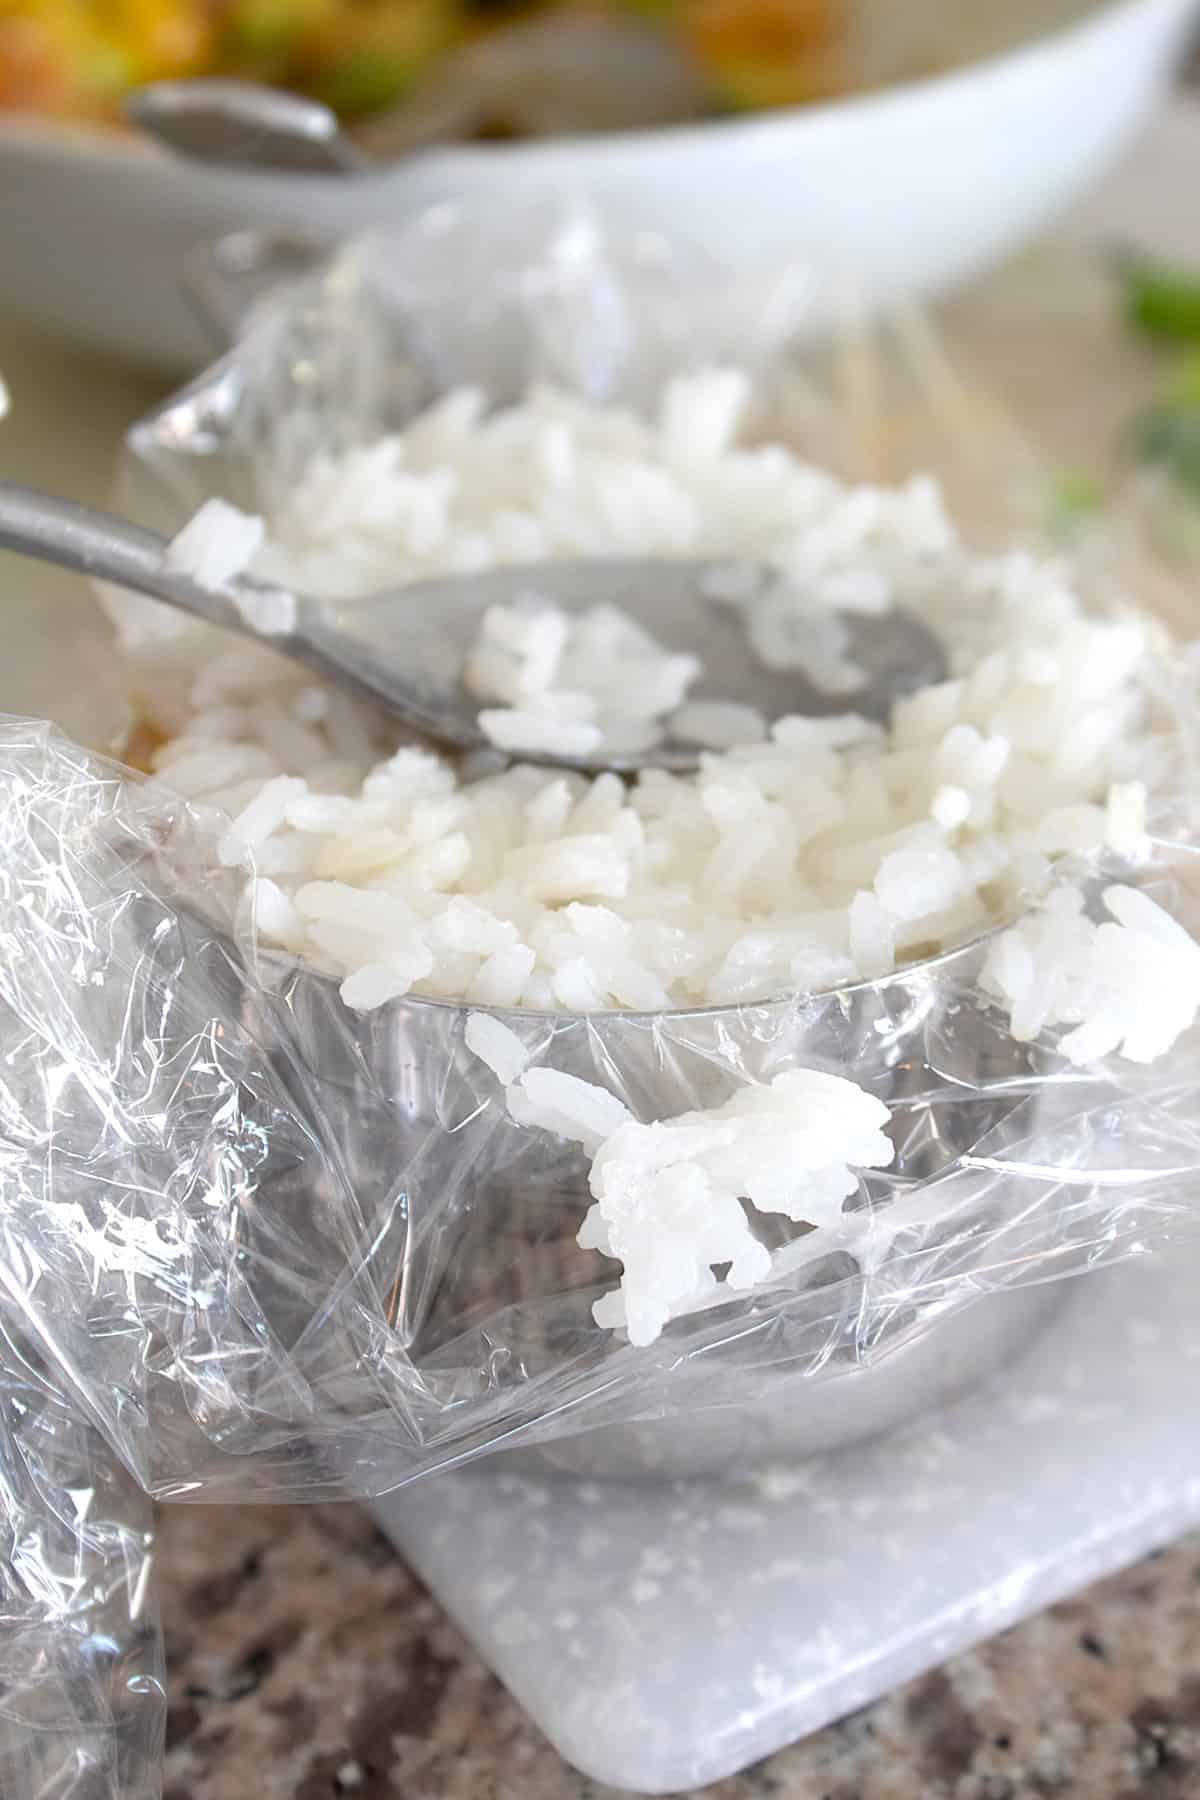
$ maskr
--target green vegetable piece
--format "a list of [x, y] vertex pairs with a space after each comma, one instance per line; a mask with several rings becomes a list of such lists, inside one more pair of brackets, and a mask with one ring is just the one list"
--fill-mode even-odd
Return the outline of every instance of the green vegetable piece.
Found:
[[419, 70], [419, 64], [408, 58], [399, 57], [373, 49], [360, 48], [345, 53], [327, 68], [312, 88], [316, 95], [343, 118], [364, 115], [382, 108], [401, 98], [410, 88]]
[[1165, 396], [1168, 402], [1176, 408], [1200, 410], [1200, 352], [1188, 352], [1180, 357], [1174, 368]]
[[1190, 491], [1200, 495], [1200, 408], [1191, 408], [1165, 403], [1151, 408], [1137, 421], [1135, 441], [1142, 460], [1162, 464], [1178, 482]]
[[102, 42], [90, 47], [83, 60], [80, 71], [82, 83], [95, 95], [105, 100], [120, 97], [140, 79], [136, 63], [129, 52], [114, 42]]
[[1056, 479], [1052, 493], [1052, 523], [1058, 530], [1069, 531], [1100, 511], [1104, 501], [1104, 489], [1100, 478], [1086, 468], [1062, 472]]
[[1178, 341], [1200, 341], [1200, 275], [1146, 259], [1134, 258], [1124, 263], [1123, 274], [1127, 315], [1136, 329], [1154, 338]]
[[299, 35], [304, 21], [302, 14], [287, 0], [242, 0], [231, 15], [230, 27], [239, 47], [256, 57], [279, 57], [290, 49]]

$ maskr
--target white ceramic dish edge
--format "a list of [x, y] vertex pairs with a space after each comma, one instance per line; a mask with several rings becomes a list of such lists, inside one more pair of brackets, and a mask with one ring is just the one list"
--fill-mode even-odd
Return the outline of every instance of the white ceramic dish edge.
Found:
[[1044, 39], [939, 78], [823, 106], [657, 132], [524, 145], [449, 149], [353, 183], [313, 177], [264, 176], [189, 168], [132, 141], [101, 141], [94, 132], [40, 124], [0, 123], [0, 306], [83, 344], [176, 372], [196, 366], [212, 352], [179, 289], [180, 262], [187, 253], [231, 230], [255, 226], [300, 230], [330, 243], [357, 230], [388, 225], [447, 197], [481, 201], [540, 192], [584, 196], [622, 229], [663, 228], [741, 267], [813, 254], [857, 270], [879, 295], [932, 294], [974, 274], [1034, 234], [1110, 165], [1150, 114], [1187, 39], [1197, 0], [1111, 0], [1079, 23]]

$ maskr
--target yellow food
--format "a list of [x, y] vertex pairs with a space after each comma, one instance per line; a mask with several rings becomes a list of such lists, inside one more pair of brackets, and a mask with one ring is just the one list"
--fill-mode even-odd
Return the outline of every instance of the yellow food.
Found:
[[684, 9], [684, 28], [694, 55], [712, 74], [724, 99], [736, 107], [754, 109], [802, 103], [831, 96], [850, 85], [844, 34], [838, 28], [838, 0], [695, 0]]
[[[404, 95], [452, 48], [514, 18], [563, 5], [563, 0], [531, 5], [519, 0], [0, 0], [0, 109], [118, 123], [124, 94], [140, 83], [162, 78], [226, 74], [282, 85], [316, 95], [347, 117], [369, 113]], [[790, 104], [820, 97], [845, 87], [840, 26], [845, 0], [613, 0], [675, 32], [712, 77], [714, 109]]]

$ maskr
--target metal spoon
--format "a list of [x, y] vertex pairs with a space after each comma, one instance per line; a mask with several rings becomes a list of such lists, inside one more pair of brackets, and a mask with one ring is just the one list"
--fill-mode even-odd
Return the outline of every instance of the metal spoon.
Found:
[[667, 35], [635, 20], [568, 18], [522, 24], [489, 35], [454, 53], [435, 69], [412, 97], [349, 130], [319, 101], [244, 81], [217, 79], [159, 82], [137, 89], [125, 102], [132, 122], [176, 153], [200, 162], [293, 172], [357, 175], [437, 145], [499, 127], [514, 135], [535, 136], [636, 129], [696, 119], [712, 112], [712, 93], [703, 74]]
[[367, 172], [373, 160], [346, 136], [335, 114], [321, 103], [288, 92], [234, 79], [196, 79], [158, 82], [134, 91], [126, 100], [126, 112], [134, 124], [180, 157], [210, 165], [248, 167], [276, 172], [353, 175]]
[[[154, 597], [202, 620], [247, 636], [383, 706], [410, 727], [440, 742], [466, 750], [492, 748], [478, 724], [480, 700], [461, 683], [464, 660], [485, 609], [534, 594], [573, 613], [604, 602], [624, 608], [667, 648], [697, 654], [705, 671], [688, 698], [739, 702], [757, 707], [769, 720], [788, 714], [827, 716], [853, 711], [882, 721], [896, 698], [946, 677], [942, 645], [921, 621], [901, 609], [867, 620], [846, 614], [850, 654], [868, 677], [861, 690], [825, 693], [798, 673], [765, 669], [748, 642], [743, 622], [726, 607], [714, 605], [705, 590], [716, 569], [728, 570], [729, 560], [602, 559], [498, 568], [481, 574], [418, 582], [341, 605], [296, 594], [293, 629], [280, 635], [258, 631], [240, 607], [279, 593], [268, 585], [243, 576], [218, 593], [169, 568], [166, 538], [122, 519], [6, 482], [0, 482], [0, 546]], [[682, 772], [696, 766], [700, 751], [666, 734], [661, 742], [635, 753], [574, 755], [528, 754], [523, 760], [596, 772], [611, 768], [623, 773], [654, 765]]]

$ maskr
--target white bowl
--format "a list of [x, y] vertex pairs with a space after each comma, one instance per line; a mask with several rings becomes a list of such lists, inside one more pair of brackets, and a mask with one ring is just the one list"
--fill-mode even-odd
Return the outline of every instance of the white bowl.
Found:
[[1148, 116], [1186, 40], [1197, 0], [1109, 0], [1068, 29], [945, 76], [831, 104], [655, 132], [529, 144], [457, 147], [357, 181], [208, 170], [186, 166], [140, 144], [55, 125], [7, 121], [0, 126], [0, 307], [24, 314], [77, 341], [176, 372], [196, 365], [213, 350], [179, 288], [184, 253], [245, 225], [285, 227], [332, 241], [452, 196], [490, 199], [542, 189], [586, 195], [621, 228], [669, 228], [734, 263], [772, 261], [808, 250], [860, 271], [881, 295], [929, 294], [973, 274], [1028, 237], [1104, 170]]

